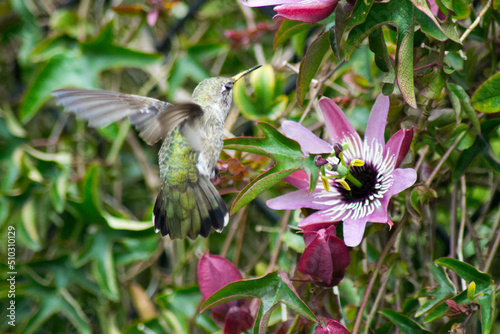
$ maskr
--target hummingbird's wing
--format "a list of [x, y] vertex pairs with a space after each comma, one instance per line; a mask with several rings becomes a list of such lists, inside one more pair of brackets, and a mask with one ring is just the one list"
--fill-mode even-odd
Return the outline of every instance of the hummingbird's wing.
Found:
[[73, 113], [80, 119], [87, 120], [92, 127], [103, 127], [108, 125], [113, 122], [129, 117], [130, 121], [136, 128], [139, 132], [139, 136], [147, 143], [151, 145], [163, 138], [173, 129], [186, 120], [198, 118], [203, 115], [203, 111], [201, 107], [194, 103], [187, 103], [175, 105], [171, 104], [152, 98], [110, 91], [100, 90], [76, 89], [60, 89], [52, 92], [58, 103], [66, 108], [66, 110]]

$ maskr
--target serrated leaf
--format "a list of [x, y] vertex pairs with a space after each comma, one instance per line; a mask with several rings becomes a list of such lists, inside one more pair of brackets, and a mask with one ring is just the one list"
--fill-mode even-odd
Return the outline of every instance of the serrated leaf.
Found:
[[54, 315], [59, 313], [65, 316], [80, 333], [91, 333], [91, 327], [88, 319], [78, 303], [66, 289], [54, 289], [38, 285], [37, 289], [33, 289], [34, 294], [40, 299], [40, 305], [37, 312], [30, 318], [22, 332], [27, 334], [36, 333], [40, 326]]
[[284, 178], [301, 169], [308, 173], [311, 183], [310, 191], [312, 191], [316, 185], [318, 178], [318, 169], [314, 164], [314, 157], [304, 155], [301, 150], [300, 145], [295, 141], [285, 136], [270, 124], [263, 122], [259, 122], [258, 124], [265, 137], [237, 137], [224, 140], [224, 148], [252, 153], [269, 157], [275, 161], [275, 165], [270, 169], [253, 180], [238, 194], [231, 208], [232, 215], [250, 202], [266, 190], [270, 188]]
[[329, 48], [329, 36], [330, 32], [327, 31], [318, 36], [309, 46], [304, 57], [301, 61], [297, 81], [297, 89], [296, 87], [297, 100], [301, 106], [302, 105], [309, 88], [311, 81], [314, 77], [325, 55]]
[[[481, 272], [469, 264], [462, 262], [452, 258], [441, 258], [434, 261], [437, 265], [443, 266], [453, 271], [458, 275], [467, 281], [471, 282], [475, 282], [476, 286], [477, 297], [475, 300], [479, 304], [481, 309], [480, 314], [482, 326], [482, 334], [491, 333], [492, 321], [495, 310], [495, 303], [494, 282], [489, 274]], [[447, 304], [443, 302], [431, 311], [425, 318], [425, 322], [430, 322], [444, 316], [448, 308]], [[468, 297], [468, 288], [451, 299], [458, 304], [470, 304], [471, 302]]]
[[424, 293], [423, 295], [433, 297], [432, 299], [424, 303], [416, 312], [415, 317], [419, 317], [423, 315], [433, 308], [438, 304], [453, 296], [455, 289], [452, 283], [449, 278], [446, 274], [443, 268], [433, 263], [427, 263], [431, 273], [435, 279], [438, 285], [438, 287], [429, 292]]
[[414, 320], [403, 314], [390, 309], [384, 309], [379, 312], [397, 326], [402, 332], [409, 334], [430, 334], [433, 333], [423, 328]]
[[471, 101], [473, 108], [479, 111], [487, 113], [492, 113], [500, 111], [500, 71], [487, 80], [476, 90], [472, 96]]
[[203, 303], [201, 311], [234, 300], [251, 297], [259, 298], [261, 302], [256, 320], [254, 326], [253, 333], [265, 334], [268, 324], [270, 315], [275, 308], [281, 303], [285, 304], [301, 315], [312, 321], [317, 321], [315, 315], [309, 308], [300, 298], [284, 273], [279, 275], [276, 273], [271, 273], [259, 278], [243, 280], [231, 283], [219, 290], [211, 296]]

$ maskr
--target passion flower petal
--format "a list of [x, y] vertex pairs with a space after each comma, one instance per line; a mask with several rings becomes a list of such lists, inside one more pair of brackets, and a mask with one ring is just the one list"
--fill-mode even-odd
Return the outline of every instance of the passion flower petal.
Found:
[[297, 1], [294, 3], [289, 3], [278, 6], [273, 9], [277, 12], [277, 17], [282, 17], [290, 20], [306, 22], [307, 23], [313, 23], [321, 21], [331, 15], [335, 8], [339, 0], [304, 0], [302, 1]]

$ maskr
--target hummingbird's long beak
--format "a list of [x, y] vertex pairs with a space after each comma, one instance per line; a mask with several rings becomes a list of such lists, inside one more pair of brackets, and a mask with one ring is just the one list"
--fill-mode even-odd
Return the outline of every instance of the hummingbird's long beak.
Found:
[[259, 65], [252, 68], [240, 73], [235, 76], [232, 77], [235, 83], [237, 81], [251, 72], [261, 67], [263, 65]]

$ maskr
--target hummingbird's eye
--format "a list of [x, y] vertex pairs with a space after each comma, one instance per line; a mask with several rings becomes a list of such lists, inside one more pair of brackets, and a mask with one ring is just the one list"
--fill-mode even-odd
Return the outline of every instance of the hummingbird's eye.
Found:
[[224, 89], [227, 91], [230, 91], [233, 87], [234, 83], [230, 82], [229, 82], [224, 85]]

